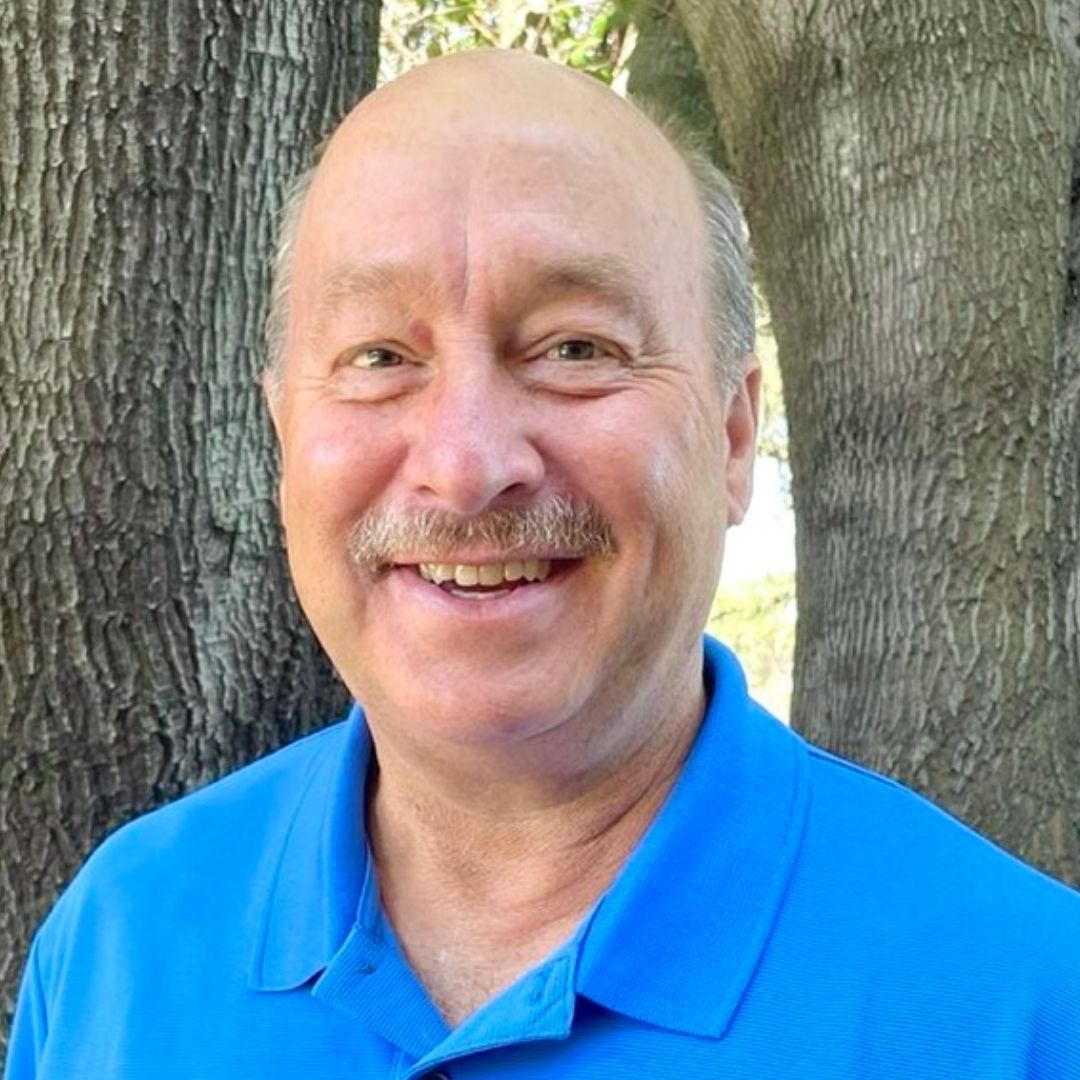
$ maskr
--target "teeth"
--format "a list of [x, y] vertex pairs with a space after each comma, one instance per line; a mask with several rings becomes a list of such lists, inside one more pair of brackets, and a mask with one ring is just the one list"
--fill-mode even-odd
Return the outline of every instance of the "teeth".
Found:
[[544, 581], [551, 571], [551, 561], [544, 559], [529, 559], [522, 561], [513, 560], [503, 563], [489, 563], [476, 565], [464, 564], [420, 563], [417, 568], [421, 577], [435, 584], [451, 582], [461, 587], [486, 586], [497, 586], [507, 582], [526, 581], [531, 582]]
[[503, 583], [504, 579], [504, 571], [502, 566], [497, 564], [485, 564], [478, 567], [479, 579], [479, 584], [486, 586], [495, 586]]
[[479, 584], [479, 568], [475, 566], [463, 565], [458, 565], [455, 569], [454, 576], [454, 580], [457, 585], [467, 587]]

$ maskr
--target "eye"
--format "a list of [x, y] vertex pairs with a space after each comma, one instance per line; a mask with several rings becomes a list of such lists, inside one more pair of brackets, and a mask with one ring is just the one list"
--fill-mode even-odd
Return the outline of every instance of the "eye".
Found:
[[357, 350], [349, 359], [350, 366], [366, 370], [375, 370], [400, 366], [404, 361], [403, 357], [398, 353], [388, 348], [375, 346]]
[[595, 359], [601, 355], [602, 351], [599, 345], [590, 339], [567, 339], [551, 347], [545, 354], [545, 358], [569, 361], [585, 361]]

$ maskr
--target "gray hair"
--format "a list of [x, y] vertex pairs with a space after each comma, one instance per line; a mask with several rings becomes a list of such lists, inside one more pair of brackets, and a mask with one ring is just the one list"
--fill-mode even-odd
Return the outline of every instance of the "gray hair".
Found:
[[376, 572], [394, 561], [396, 553], [423, 551], [427, 561], [453, 561], [453, 553], [477, 543], [508, 553], [538, 549], [557, 558], [609, 557], [617, 551], [613, 530], [600, 508], [590, 501], [555, 496], [544, 502], [523, 506], [489, 508], [469, 517], [430, 507], [410, 512], [379, 507], [362, 516], [350, 532], [348, 547], [354, 563]]
[[[638, 101], [633, 104], [657, 127], [682, 160], [691, 177], [703, 215], [707, 238], [706, 269], [709, 298], [710, 338], [719, 379], [728, 392], [736, 386], [745, 356], [754, 351], [756, 325], [747, 224], [730, 180], [697, 143], [693, 135], [678, 118], [649, 102]], [[266, 327], [268, 359], [267, 384], [271, 394], [279, 389], [283, 372], [288, 303], [293, 271], [293, 254], [301, 211], [315, 172], [314, 166], [302, 173], [289, 187], [281, 211]]]
[[300, 215], [317, 167], [315, 163], [294, 179], [287, 189], [280, 213], [276, 245], [271, 272], [271, 283], [265, 330], [267, 351], [266, 386], [269, 393], [275, 396], [280, 390], [283, 374], [289, 298], [292, 284], [295, 242], [298, 232]]
[[650, 105], [642, 109], [676, 150], [690, 174], [703, 216], [706, 236], [706, 274], [709, 297], [710, 340], [718, 375], [725, 389], [730, 390], [737, 384], [746, 356], [755, 351], [756, 321], [751, 265], [752, 258], [745, 218], [731, 182], [679, 120], [672, 115], [665, 115]]

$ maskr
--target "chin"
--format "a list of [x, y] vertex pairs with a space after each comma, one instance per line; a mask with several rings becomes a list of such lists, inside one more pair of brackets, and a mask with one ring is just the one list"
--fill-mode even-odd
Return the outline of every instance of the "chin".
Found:
[[[431, 739], [464, 746], [492, 748], [519, 745], [554, 731], [574, 714], [566, 702], [521, 701], [500, 693], [496, 700], [489, 696], [466, 693], [454, 695], [443, 693], [439, 699], [426, 702], [416, 700], [405, 706], [404, 717], [424, 717], [424, 728]], [[454, 703], [451, 711], [447, 704]]]

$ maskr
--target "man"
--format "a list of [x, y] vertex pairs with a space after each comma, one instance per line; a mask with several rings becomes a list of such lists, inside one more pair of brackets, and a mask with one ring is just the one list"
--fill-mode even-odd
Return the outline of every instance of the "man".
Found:
[[747, 274], [737, 211], [723, 182], [670, 144], [638, 111], [583, 77], [521, 55], [477, 52], [428, 65], [366, 99], [341, 126], [293, 209], [279, 272], [277, 352], [267, 396], [282, 452], [281, 502], [295, 587], [316, 632], [363, 711], [115, 834], [91, 859], [40, 930], [27, 965], [7, 1077], [437, 1077], [1036, 1077], [1080, 1076], [1080, 897], [1004, 855], [904, 789], [809, 748], [750, 702], [735, 659], [702, 636], [726, 529], [748, 505], [758, 387]]

